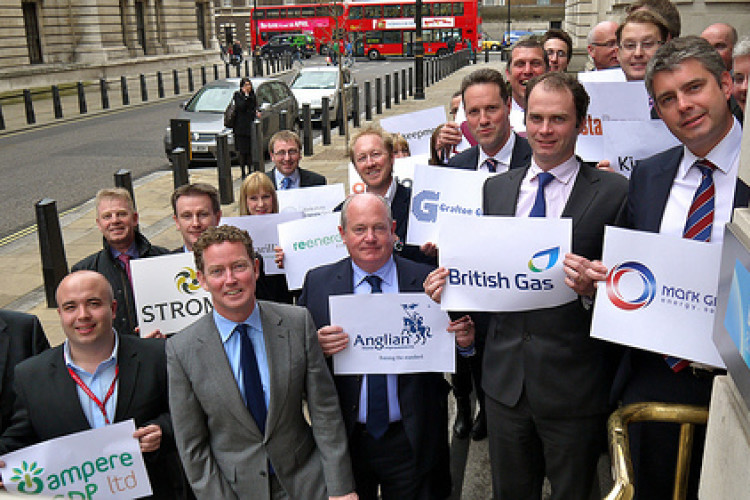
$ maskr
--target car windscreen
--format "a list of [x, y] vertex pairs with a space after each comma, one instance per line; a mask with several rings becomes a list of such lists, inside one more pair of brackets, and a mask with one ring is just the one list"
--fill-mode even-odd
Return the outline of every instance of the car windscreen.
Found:
[[303, 72], [298, 75], [291, 87], [294, 89], [335, 89], [338, 77], [338, 73], [334, 72]]
[[186, 111], [197, 112], [212, 112], [223, 113], [227, 107], [235, 91], [235, 88], [221, 87], [203, 87], [189, 102], [185, 108]]

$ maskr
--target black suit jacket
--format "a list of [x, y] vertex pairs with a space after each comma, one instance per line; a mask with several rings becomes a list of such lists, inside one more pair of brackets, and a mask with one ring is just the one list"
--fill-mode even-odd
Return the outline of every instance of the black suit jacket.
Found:
[[36, 316], [8, 310], [0, 310], [0, 433], [4, 432], [10, 422], [15, 396], [13, 389], [14, 371], [17, 364], [26, 359], [40, 353], [49, 348], [49, 343], [46, 337], [41, 324]]
[[[326, 185], [327, 181], [324, 176], [315, 172], [298, 167], [300, 178], [300, 188], [308, 187]], [[275, 177], [276, 167], [266, 173], [275, 188], [277, 186]]]
[[[419, 472], [431, 471], [447, 453], [447, 403], [448, 385], [441, 373], [419, 373], [398, 376], [398, 393], [403, 425], [416, 458]], [[351, 258], [347, 257], [337, 262], [316, 268], [308, 272], [297, 304], [308, 307], [317, 329], [330, 324], [328, 297], [336, 295], [353, 294], [353, 272]], [[350, 438], [357, 419], [362, 376], [337, 376], [335, 380], [347, 432]], [[400, 292], [423, 292], [422, 283], [433, 267], [394, 256], [396, 265]]]
[[[163, 432], [159, 451], [144, 454], [154, 498], [174, 498], [174, 484], [178, 482], [179, 467], [168, 403], [165, 343], [160, 339], [143, 339], [128, 335], [120, 335], [118, 356], [119, 372], [118, 394], [114, 421], [119, 422], [134, 418], [136, 427], [152, 424], [158, 424]], [[17, 397], [11, 424], [0, 438], [0, 453], [7, 453], [40, 442], [91, 428], [81, 407], [75, 383], [68, 372], [64, 361], [63, 344], [19, 364], [16, 369], [15, 386]]]
[[[474, 170], [478, 170], [479, 151], [480, 145], [475, 145], [467, 150], [463, 151], [449, 159], [445, 166], [461, 169]], [[516, 136], [511, 158], [510, 169], [525, 167], [531, 161], [532, 151], [526, 138], [521, 137], [512, 132]]]
[[[616, 348], [612, 345], [589, 337], [591, 313], [578, 299], [560, 306], [521, 312], [491, 314], [484, 355], [482, 384], [486, 395], [508, 406], [516, 406], [524, 390], [534, 413], [542, 418], [589, 416], [609, 412], [609, 392], [616, 362]], [[572, 218], [572, 251], [589, 259], [601, 258], [604, 227], [615, 222], [624, 208], [628, 181], [618, 174], [600, 171], [584, 163], [580, 169], [562, 216]], [[515, 216], [520, 185], [529, 167], [512, 170], [487, 179], [483, 191], [483, 213], [489, 215]]]

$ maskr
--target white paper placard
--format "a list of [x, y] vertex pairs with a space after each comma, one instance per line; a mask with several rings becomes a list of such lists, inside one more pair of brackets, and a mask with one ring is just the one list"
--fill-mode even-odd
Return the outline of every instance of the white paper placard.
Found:
[[446, 331], [450, 321], [448, 315], [424, 293], [385, 293], [333, 296], [329, 297], [331, 324], [341, 326], [349, 336], [349, 346], [333, 356], [334, 374], [393, 374], [423, 372], [455, 372], [455, 335]]
[[274, 261], [275, 255], [274, 249], [279, 243], [277, 226], [282, 223], [303, 218], [303, 213], [299, 212], [282, 212], [284, 213], [233, 217], [222, 217], [221, 222], [222, 225], [231, 225], [247, 231], [250, 235], [253, 241], [253, 245], [255, 249], [263, 258], [264, 271], [265, 275], [284, 274], [284, 270], [278, 268]]
[[442, 215], [448, 213], [464, 217], [474, 217], [481, 216], [482, 190], [485, 180], [493, 174], [485, 171], [475, 171], [423, 165], [417, 165], [415, 168], [407, 234], [407, 244], [419, 245], [429, 242], [436, 243]]
[[[415, 164], [420, 163], [426, 163], [424, 156], [420, 155], [415, 157], [400, 158], [394, 159], [393, 176], [397, 182], [407, 187], [411, 187], [412, 183], [414, 168]], [[348, 167], [349, 191], [350, 194], [365, 192], [366, 188], [364, 183], [353, 165], [350, 161]]]
[[572, 224], [571, 219], [498, 217], [491, 216], [477, 217], [459, 217], [443, 214], [438, 240], [440, 265], [449, 269], [449, 275], [443, 292], [441, 304], [444, 310], [479, 311], [518, 311], [557, 306], [575, 299], [576, 295], [564, 282], [563, 260], [566, 253], [570, 252]]
[[712, 340], [721, 250], [721, 244], [710, 244], [671, 236], [607, 227], [604, 240], [603, 263], [610, 269], [606, 282], [599, 284], [595, 304], [591, 335], [597, 338], [720, 367], [724, 365]]
[[166, 334], [175, 333], [188, 326], [212, 309], [210, 294], [199, 285], [192, 251], [181, 253], [131, 260], [131, 272], [139, 326], [142, 337], [157, 329]]
[[649, 102], [649, 97], [643, 81], [635, 82], [582, 82], [590, 98], [590, 102], [587, 113], [595, 120], [610, 121], [624, 120], [629, 121], [647, 121], [651, 119], [651, 108]]
[[617, 67], [618, 68], [611, 68], [603, 70], [579, 72], [578, 75], [578, 79], [581, 83], [588, 82], [626, 82], [627, 80], [625, 74], [621, 68]]
[[343, 184], [339, 183], [335, 184], [284, 190], [277, 190], [277, 194], [280, 213], [289, 212], [301, 212], [305, 214], [305, 217], [312, 217], [323, 214], [329, 213], [344, 200], [345, 196]]
[[64, 436], [24, 448], [0, 457], [7, 467], [0, 469], [5, 487], [9, 492], [21, 495], [42, 498], [117, 499], [131, 499], [151, 495], [152, 490], [137, 439], [132, 437], [136, 429], [133, 419], [126, 421]]
[[445, 109], [442, 105], [436, 107], [430, 108], [410, 113], [406, 113], [386, 118], [380, 119], [380, 124], [383, 129], [391, 133], [400, 133], [408, 142], [410, 151], [412, 155], [430, 155], [430, 139], [433, 132], [437, 127], [445, 123], [446, 119]]
[[341, 214], [333, 213], [311, 218], [307, 218], [278, 224], [279, 243], [284, 252], [284, 265], [289, 290], [299, 289], [303, 286], [305, 274], [313, 268], [340, 260], [348, 255], [338, 229]]

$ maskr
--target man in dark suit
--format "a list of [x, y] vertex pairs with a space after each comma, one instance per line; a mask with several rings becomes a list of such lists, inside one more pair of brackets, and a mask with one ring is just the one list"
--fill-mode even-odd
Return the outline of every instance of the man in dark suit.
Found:
[[41, 324], [36, 316], [8, 310], [0, 310], [0, 433], [4, 432], [9, 424], [15, 397], [13, 389], [14, 371], [17, 364], [26, 359], [42, 352], [49, 348], [49, 343], [42, 328]]
[[[420, 373], [403, 375], [335, 376], [351, 452], [357, 492], [362, 499], [377, 500], [378, 486], [384, 500], [434, 499], [447, 497], [450, 493], [447, 428], [447, 383], [440, 373]], [[348, 198], [344, 205], [339, 229], [350, 256], [340, 261], [311, 270], [306, 277], [299, 302], [308, 308], [318, 329], [318, 338], [324, 353], [329, 356], [348, 347], [348, 336], [339, 326], [331, 325], [328, 300], [331, 295], [370, 293], [393, 293], [422, 291], [421, 284], [432, 267], [393, 256], [394, 222], [387, 203], [382, 197], [371, 194], [358, 194]], [[451, 323], [459, 346], [469, 347], [473, 337], [473, 326], [467, 316]], [[376, 422], [378, 409], [382, 409], [380, 425]]]
[[[576, 139], [586, 115], [588, 96], [574, 76], [554, 71], [533, 79], [528, 83], [526, 125], [533, 156], [529, 166], [489, 178], [483, 189], [483, 211], [485, 215], [565, 217], [573, 218], [572, 253], [564, 257], [566, 282], [580, 297], [560, 306], [526, 311], [491, 314], [485, 346], [482, 383], [485, 394], [494, 498], [541, 499], [543, 477], [549, 477], [553, 499], [587, 498], [594, 480], [597, 460], [606, 440], [605, 422], [610, 409], [609, 398], [614, 362], [609, 344], [590, 338], [589, 333], [594, 285], [586, 273], [591, 260], [601, 258], [604, 226], [615, 222], [625, 204], [627, 179], [582, 163], [574, 154]], [[438, 301], [448, 272], [440, 267], [425, 283], [426, 292]]]
[[[649, 63], [645, 83], [659, 116], [671, 131], [683, 144], [636, 163], [631, 176], [624, 225], [629, 228], [686, 238], [688, 215], [697, 192], [710, 185], [714, 188], [714, 210], [704, 219], [710, 222], [698, 234], [700, 240], [715, 244], [722, 244], [725, 223], [730, 220], [733, 208], [747, 206], [750, 190], [738, 177], [740, 147], [742, 131], [726, 104], [733, 82], [719, 55], [707, 41], [697, 37], [685, 37], [672, 40], [660, 48]], [[625, 403], [649, 401], [709, 405], [713, 377], [720, 371], [685, 360], [666, 358], [661, 354], [634, 349], [627, 351], [619, 368], [616, 395]], [[638, 499], [660, 499], [671, 497], [677, 452], [678, 432], [662, 424], [639, 424], [631, 429], [630, 441], [635, 477], [635, 488]], [[697, 429], [691, 463], [688, 498], [696, 497], [702, 458], [704, 429]], [[606, 279], [606, 267], [598, 265], [594, 278]]]
[[171, 253], [191, 252], [193, 244], [208, 227], [218, 226], [222, 215], [218, 192], [216, 188], [208, 184], [201, 183], [183, 185], [174, 190], [171, 196], [171, 203], [173, 210], [173, 216], [177, 229], [181, 233], [184, 245], [175, 249]]
[[323, 185], [327, 183], [326, 178], [319, 174], [299, 167], [302, 148], [301, 140], [295, 132], [288, 130], [283, 130], [274, 134], [269, 141], [269, 151], [275, 167], [266, 173], [277, 190], [300, 188]]
[[[168, 340], [169, 401], [174, 421], [177, 445], [189, 480], [198, 498], [212, 499], [247, 498], [275, 500], [282, 498], [320, 500], [328, 499], [356, 500], [345, 433], [334, 385], [323, 356], [308, 312], [299, 307], [256, 300], [255, 291], [258, 269], [251, 239], [247, 232], [230, 225], [208, 229], [194, 245], [194, 254], [200, 283], [212, 296], [214, 311]], [[306, 420], [302, 410], [306, 400], [311, 423]]]
[[[17, 396], [11, 423], [0, 438], [0, 453], [6, 453], [43, 441], [125, 420], [134, 419], [137, 429], [134, 435], [139, 441], [144, 457], [155, 498], [177, 498], [172, 485], [179, 480], [179, 464], [175, 448], [167, 397], [167, 375], [164, 342], [158, 339], [142, 339], [129, 335], [118, 335], [113, 328], [113, 319], [117, 305], [111, 288], [105, 277], [94, 271], [81, 271], [70, 274], [61, 281], [56, 292], [59, 313], [66, 340], [63, 344], [19, 364], [16, 369], [15, 388]], [[114, 387], [114, 397], [105, 397], [110, 387]], [[89, 394], [93, 394], [99, 401], [95, 402]]]

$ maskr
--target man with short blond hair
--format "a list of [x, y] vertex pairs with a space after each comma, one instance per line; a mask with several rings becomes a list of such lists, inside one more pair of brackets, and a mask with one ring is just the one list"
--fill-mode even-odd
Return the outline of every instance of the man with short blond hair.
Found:
[[136, 334], [137, 316], [131, 279], [130, 262], [135, 259], [168, 254], [168, 249], [153, 245], [138, 230], [138, 216], [130, 193], [125, 188], [107, 188], [99, 191], [96, 196], [96, 223], [103, 236], [103, 249], [81, 260], [72, 267], [72, 271], [91, 270], [99, 272], [106, 277], [113, 289], [115, 299], [120, 306], [116, 312], [114, 327], [122, 335]]
[[274, 134], [269, 141], [269, 153], [274, 164], [274, 168], [266, 173], [273, 183], [277, 190], [281, 190], [322, 185], [327, 183], [326, 178], [319, 174], [299, 167], [302, 151], [302, 144], [300, 138], [295, 132], [288, 130], [283, 130]]

